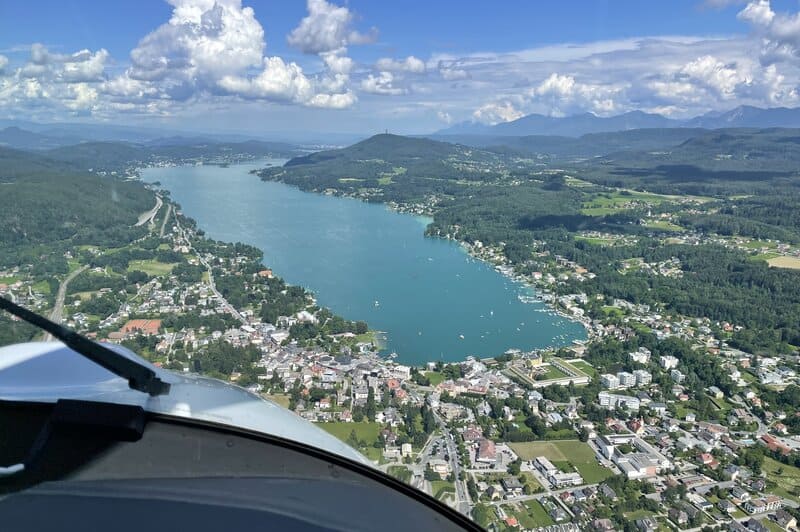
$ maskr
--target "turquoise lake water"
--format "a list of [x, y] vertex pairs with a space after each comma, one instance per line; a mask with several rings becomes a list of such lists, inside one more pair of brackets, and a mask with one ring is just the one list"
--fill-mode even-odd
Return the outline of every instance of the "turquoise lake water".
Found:
[[393, 212], [381, 205], [303, 192], [286, 184], [263, 182], [249, 170], [283, 162], [278, 160], [229, 166], [194, 166], [145, 169], [141, 175], [146, 182], [158, 181], [212, 239], [241, 242], [256, 246], [264, 252], [264, 263], [289, 283], [303, 286], [315, 293], [318, 303], [351, 320], [366, 320], [371, 328], [386, 332], [386, 351], [398, 353], [398, 361], [415, 364], [438, 360], [457, 361], [471, 355], [482, 357], [499, 355], [510, 348], [529, 349], [566, 345], [587, 335], [581, 325], [552, 313], [542, 302], [524, 303], [517, 296], [530, 294], [530, 290], [495, 271], [491, 266], [472, 258], [455, 242], [423, 237], [427, 219]]

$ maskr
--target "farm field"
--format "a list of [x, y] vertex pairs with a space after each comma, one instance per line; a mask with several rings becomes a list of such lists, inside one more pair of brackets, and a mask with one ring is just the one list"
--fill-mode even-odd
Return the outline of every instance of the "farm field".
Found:
[[555, 441], [527, 442], [517, 442], [508, 444], [522, 460], [532, 460], [539, 455], [547, 458], [560, 468], [575, 467], [587, 483], [597, 483], [611, 476], [612, 472], [600, 464], [597, 460], [594, 452], [587, 443], [576, 440], [559, 440]]
[[770, 267], [784, 268], [791, 269], [800, 269], [800, 258], [796, 257], [784, 256], [778, 256], [767, 260]]
[[164, 263], [154, 260], [131, 260], [128, 267], [128, 271], [142, 271], [153, 276], [158, 276], [170, 274], [175, 264], [171, 263]]

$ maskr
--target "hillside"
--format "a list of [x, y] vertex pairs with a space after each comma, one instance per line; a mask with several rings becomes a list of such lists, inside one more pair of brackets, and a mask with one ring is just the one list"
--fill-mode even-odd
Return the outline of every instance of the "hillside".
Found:
[[152, 207], [155, 195], [138, 182], [127, 182], [80, 172], [72, 167], [35, 154], [0, 148], [0, 163], [3, 169], [0, 175], [0, 265], [16, 264], [21, 253], [41, 253], [38, 246], [45, 245], [48, 252], [61, 252], [81, 244], [114, 245], [119, 242], [129, 242], [139, 231], [131, 227], [140, 213]]
[[536, 135], [522, 136], [476, 135], [447, 135], [432, 137], [438, 140], [457, 143], [497, 151], [527, 155], [543, 156], [555, 159], [568, 159], [603, 156], [613, 152], [635, 150], [655, 150], [668, 149], [706, 132], [707, 130], [696, 128], [658, 128], [654, 129], [638, 129], [615, 132], [585, 134], [578, 138], [563, 136]]
[[760, 130], [752, 129], [722, 129], [704, 132], [670, 148], [658, 151], [636, 150], [612, 152], [600, 158], [576, 165], [576, 169], [592, 181], [608, 185], [639, 188], [666, 193], [683, 193], [705, 195], [768, 193], [777, 186], [784, 186], [786, 193], [800, 192], [800, 181], [797, 170], [800, 166], [800, 129], [772, 129]]
[[507, 175], [509, 164], [503, 155], [484, 150], [422, 138], [415, 138], [386, 134], [380, 134], [343, 149], [324, 151], [292, 159], [282, 167], [268, 168], [258, 173], [263, 179], [284, 181], [306, 190], [321, 191], [328, 189], [335, 189], [341, 192], [353, 193], [366, 189], [377, 189], [383, 191], [386, 199], [404, 200], [430, 193], [447, 193], [457, 180], [484, 182]]

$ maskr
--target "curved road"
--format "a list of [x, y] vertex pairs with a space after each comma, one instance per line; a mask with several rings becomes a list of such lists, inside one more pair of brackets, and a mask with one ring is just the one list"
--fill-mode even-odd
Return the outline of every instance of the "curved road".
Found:
[[[57, 294], [54, 307], [50, 315], [50, 320], [56, 323], [60, 323], [63, 316], [63, 307], [67, 289], [69, 282], [89, 267], [88, 265], [84, 265], [69, 274], [60, 284]], [[53, 341], [53, 337], [47, 332], [42, 340], [47, 341]]]
[[155, 217], [160, 209], [163, 203], [161, 196], [156, 195], [156, 205], [150, 210], [140, 215], [138, 221], [134, 225], [135, 228], [149, 222], [153, 221]]

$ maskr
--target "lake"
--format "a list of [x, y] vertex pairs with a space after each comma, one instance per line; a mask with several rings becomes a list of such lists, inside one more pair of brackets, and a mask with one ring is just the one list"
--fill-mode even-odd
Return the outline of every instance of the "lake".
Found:
[[583, 326], [553, 313], [541, 302], [523, 303], [518, 296], [531, 295], [530, 289], [496, 272], [492, 266], [468, 256], [463, 247], [452, 241], [423, 237], [427, 219], [394, 212], [382, 205], [365, 203], [357, 200], [307, 193], [282, 183], [263, 182], [249, 171], [284, 161], [271, 160], [225, 167], [211, 166], [191, 166], [144, 169], [141, 175], [146, 182], [160, 181], [187, 215], [195, 219], [208, 236], [217, 240], [245, 242], [264, 251], [264, 264], [291, 284], [304, 286], [315, 294], [318, 303], [351, 320], [366, 320], [372, 329], [386, 332], [386, 351], [398, 353], [398, 361], [417, 365], [429, 361], [459, 361], [470, 355], [482, 357], [495, 356], [511, 348], [529, 349], [567, 345], [586, 336]]

